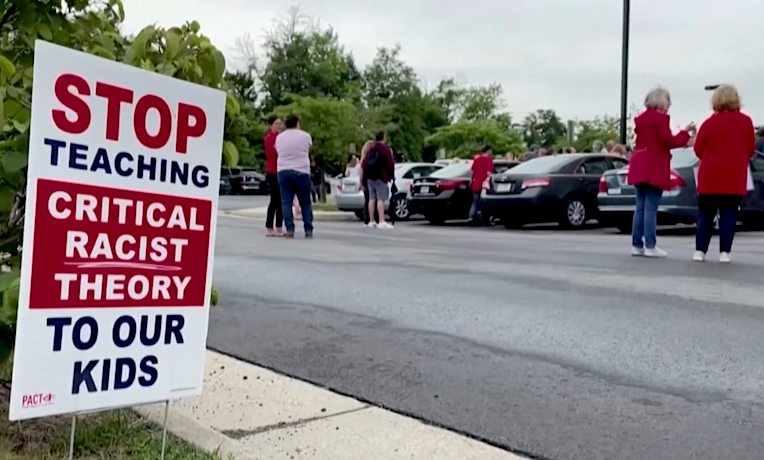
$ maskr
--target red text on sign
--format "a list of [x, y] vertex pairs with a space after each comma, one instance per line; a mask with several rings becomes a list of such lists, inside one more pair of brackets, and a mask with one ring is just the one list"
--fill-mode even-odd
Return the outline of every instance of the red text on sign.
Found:
[[[201, 137], [205, 132], [207, 123], [206, 114], [201, 107], [180, 102], [174, 113], [171, 107], [161, 96], [146, 94], [138, 98], [132, 110], [132, 129], [139, 142], [145, 147], [152, 149], [159, 149], [165, 147], [171, 138], [175, 118], [175, 151], [183, 154], [187, 153], [189, 139]], [[61, 104], [75, 114], [74, 119], [69, 119], [66, 111], [59, 109], [52, 110], [52, 117], [55, 124], [60, 130], [72, 134], [83, 134], [90, 126], [92, 115], [88, 100], [92, 95], [91, 87], [83, 77], [73, 74], [61, 74], [56, 80], [54, 89], [56, 97]], [[114, 141], [119, 141], [121, 131], [120, 122], [123, 105], [133, 106], [135, 94], [132, 90], [101, 82], [95, 82], [95, 96], [103, 98], [107, 100], [105, 138]], [[147, 117], [150, 111], [156, 111], [159, 116], [159, 127], [155, 133], [148, 132]]]

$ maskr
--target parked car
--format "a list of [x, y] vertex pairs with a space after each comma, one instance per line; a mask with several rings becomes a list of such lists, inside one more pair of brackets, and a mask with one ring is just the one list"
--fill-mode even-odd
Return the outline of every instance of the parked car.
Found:
[[[396, 220], [404, 220], [409, 218], [411, 214], [409, 207], [410, 185], [415, 179], [425, 177], [442, 168], [442, 166], [429, 163], [411, 163], [407, 162], [395, 164], [395, 181], [398, 192], [386, 205], [387, 213], [394, 212]], [[362, 220], [364, 215], [364, 196], [356, 178], [342, 178], [337, 185], [335, 200], [340, 211], [354, 212]]]
[[486, 212], [496, 217], [508, 228], [519, 228], [528, 223], [546, 223], [557, 222], [568, 228], [579, 228], [597, 215], [597, 197], [600, 178], [605, 171], [621, 168], [629, 162], [625, 159], [617, 156], [595, 153], [597, 154], [567, 154], [539, 157], [523, 163], [501, 174], [494, 175], [491, 179], [491, 187], [483, 193], [483, 207]]
[[256, 170], [255, 168], [249, 167], [235, 168], [221, 167], [221, 179], [226, 179], [231, 187], [230, 193], [239, 194], [250, 192], [261, 194], [269, 194], [268, 184], [264, 175]]
[[[699, 160], [691, 148], [672, 150], [671, 169], [671, 176], [672, 189], [664, 192], [658, 208], [658, 225], [692, 224], [696, 223], [698, 201], [696, 188], [695, 171], [699, 164]], [[598, 200], [600, 213], [599, 219], [604, 225], [613, 226], [625, 233], [631, 233], [633, 214], [636, 200], [634, 187], [627, 184], [628, 167], [618, 170], [605, 172], [600, 179]], [[741, 204], [740, 221], [745, 224], [758, 227], [764, 226], [764, 154], [758, 153], [750, 160], [755, 189], [746, 196]]]
[[[232, 188], [229, 180], [227, 177], [223, 177], [221, 173], [220, 181], [219, 192], [219, 194], [227, 195], [232, 193]], [[222, 174], [222, 169], [221, 172]]]
[[[411, 213], [422, 213], [430, 223], [441, 224], [449, 220], [466, 220], [469, 216], [469, 212], [472, 202], [472, 193], [469, 185], [472, 177], [472, 160], [465, 160], [452, 164], [434, 173], [427, 177], [415, 180], [411, 190], [412, 195], [410, 205]], [[517, 166], [519, 162], [504, 160], [494, 160], [494, 173], [503, 172]], [[484, 213], [484, 219], [490, 219], [490, 214]]]

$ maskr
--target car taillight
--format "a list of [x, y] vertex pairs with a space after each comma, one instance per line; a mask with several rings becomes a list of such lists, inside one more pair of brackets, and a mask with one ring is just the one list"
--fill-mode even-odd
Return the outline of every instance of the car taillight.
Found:
[[415, 187], [415, 183], [411, 183], [410, 185], [409, 183], [409, 192], [413, 193]]
[[599, 185], [599, 192], [603, 193], [607, 193], [608, 191], [607, 182], [605, 177], [604, 175], [600, 178]]
[[527, 179], [522, 182], [521, 189], [524, 190], [529, 188], [542, 187], [546, 187], [550, 185], [551, 181], [549, 178], [533, 178], [531, 179]]
[[437, 181], [434, 185], [436, 189], [443, 190], [452, 190], [464, 184], [464, 181], [456, 180], [445, 180], [443, 181]]
[[672, 170], [670, 174], [670, 181], [671, 187], [672, 189], [677, 188], [681, 188], [686, 186], [686, 182], [684, 180], [677, 172]]

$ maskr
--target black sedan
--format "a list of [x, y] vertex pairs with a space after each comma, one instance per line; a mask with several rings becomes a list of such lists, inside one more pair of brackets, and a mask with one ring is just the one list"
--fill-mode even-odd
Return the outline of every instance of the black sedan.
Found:
[[[411, 187], [411, 200], [409, 206], [412, 213], [422, 214], [430, 223], [441, 224], [448, 220], [466, 220], [469, 216], [469, 212], [472, 202], [472, 193], [470, 187], [472, 173], [471, 168], [472, 160], [465, 160], [450, 165], [414, 182]], [[519, 162], [504, 160], [495, 160], [493, 173], [497, 173], [509, 170], [517, 166]], [[486, 221], [489, 214], [483, 213], [483, 217]]]
[[[691, 148], [672, 150], [671, 169], [671, 190], [664, 191], [658, 210], [658, 225], [692, 224], [696, 223], [698, 201], [695, 178], [695, 171], [699, 164], [699, 160]], [[635, 205], [635, 188], [627, 184], [628, 168], [615, 171], [609, 171], [603, 174], [600, 183], [598, 199], [600, 215], [599, 220], [605, 225], [614, 226], [624, 233], [631, 232], [633, 214]], [[764, 154], [759, 153], [751, 159], [751, 168], [754, 181], [754, 190], [748, 193], [741, 204], [739, 219], [742, 223], [754, 227], [764, 227]]]
[[[221, 179], [227, 180], [230, 186], [229, 193], [238, 194], [250, 193], [263, 194], [269, 194], [268, 184], [264, 175], [253, 168], [249, 167], [233, 168], [221, 167]], [[222, 189], [222, 181], [221, 186]]]
[[613, 169], [619, 169], [628, 164], [627, 160], [617, 156], [598, 154], [563, 154], [532, 159], [504, 173], [492, 176], [491, 187], [484, 192], [482, 203], [484, 211], [496, 217], [508, 228], [519, 228], [526, 224], [558, 222], [564, 227], [579, 228], [597, 215], [597, 197], [599, 180], [604, 172]]

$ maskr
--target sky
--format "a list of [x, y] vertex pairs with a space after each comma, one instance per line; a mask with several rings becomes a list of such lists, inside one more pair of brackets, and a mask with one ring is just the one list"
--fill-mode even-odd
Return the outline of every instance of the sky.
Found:
[[[424, 89], [433, 89], [442, 78], [454, 77], [464, 85], [484, 85], [496, 82], [503, 86], [506, 108], [517, 121], [535, 109], [553, 109], [564, 119], [585, 119], [604, 114], [619, 115], [620, 107], [622, 0], [307, 0], [293, 3], [261, 0], [123, 0], [126, 12], [124, 32], [133, 34], [149, 23], [168, 27], [196, 19], [201, 25], [201, 30], [226, 56], [229, 68], [242, 64], [235, 49], [236, 39], [248, 33], [260, 44], [265, 32], [277, 18], [286, 16], [290, 6], [300, 6], [303, 12], [320, 20], [323, 26], [331, 26], [361, 68], [372, 60], [378, 47], [401, 44], [403, 59], [416, 70]], [[693, 121], [700, 123], [710, 114], [710, 94], [702, 89], [707, 84], [730, 83], [737, 86], [743, 98], [744, 108], [758, 126], [764, 124], [764, 49], [761, 0], [632, 0], [628, 105], [642, 108], [645, 93], [659, 84], [672, 92], [672, 123], [678, 127]]]

